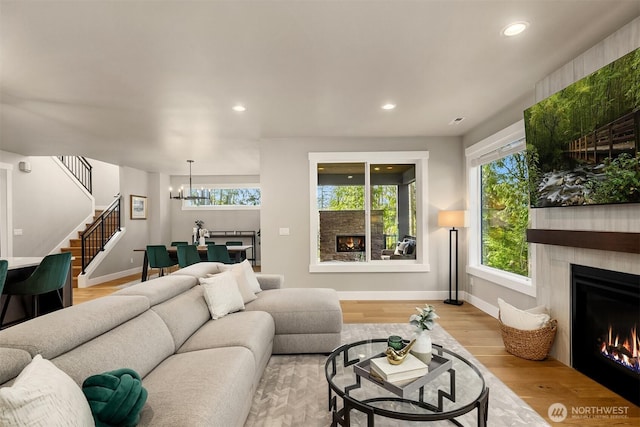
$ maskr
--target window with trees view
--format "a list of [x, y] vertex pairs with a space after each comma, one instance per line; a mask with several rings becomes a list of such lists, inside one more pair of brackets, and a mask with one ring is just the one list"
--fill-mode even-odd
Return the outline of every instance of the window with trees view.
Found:
[[482, 165], [481, 170], [481, 250], [482, 264], [491, 267], [524, 276], [528, 276], [528, 246], [526, 240], [526, 232], [528, 221], [528, 208], [529, 202], [527, 165], [524, 152], [518, 152]]
[[535, 290], [529, 277], [531, 257], [525, 235], [529, 224], [529, 202], [528, 155], [525, 149], [524, 122], [520, 121], [469, 147], [465, 151], [469, 184], [469, 198], [470, 224], [468, 229], [469, 261], [467, 272], [472, 275], [499, 285], [504, 286], [528, 295], [535, 295]]
[[235, 186], [223, 188], [212, 186], [205, 186], [198, 189], [192, 189], [192, 196], [198, 197], [198, 199], [185, 200], [184, 205], [187, 208], [212, 208], [216, 207], [221, 208], [260, 208], [260, 189], [256, 186], [249, 186], [245, 187], [233, 185]]
[[[419, 224], [424, 214], [418, 201], [424, 198], [424, 184], [420, 181], [426, 172], [426, 153], [373, 153], [368, 160], [367, 153], [333, 153], [336, 159], [347, 157], [357, 158], [359, 154], [364, 161], [334, 161], [331, 153], [320, 153], [310, 154], [310, 166], [313, 172], [312, 187], [314, 198], [312, 209], [312, 244], [314, 248], [311, 264], [316, 265], [340, 263], [343, 268], [347, 263], [351, 265], [382, 264], [424, 264], [425, 256], [424, 244]], [[325, 158], [332, 161], [314, 161], [313, 157]]]

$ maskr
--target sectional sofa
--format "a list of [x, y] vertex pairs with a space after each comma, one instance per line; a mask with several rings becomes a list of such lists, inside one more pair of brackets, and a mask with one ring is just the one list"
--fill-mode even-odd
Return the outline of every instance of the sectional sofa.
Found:
[[0, 387], [11, 386], [20, 372], [39, 354], [69, 376], [79, 385], [89, 376], [124, 368], [132, 369], [139, 374], [148, 396], [140, 415], [140, 425], [169, 426], [242, 426], [247, 418], [254, 393], [272, 354], [327, 353], [339, 345], [342, 326], [342, 314], [336, 291], [329, 289], [309, 289], [283, 288], [283, 277], [279, 275], [256, 274], [261, 292], [241, 310], [213, 321], [199, 279], [221, 272], [225, 267], [217, 263], [199, 263], [158, 278], [120, 290], [112, 295], [57, 311], [0, 331]]

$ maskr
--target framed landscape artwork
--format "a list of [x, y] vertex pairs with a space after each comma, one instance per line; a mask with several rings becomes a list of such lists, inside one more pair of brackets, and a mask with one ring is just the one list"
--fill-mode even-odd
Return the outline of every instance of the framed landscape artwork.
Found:
[[526, 110], [524, 114], [530, 189], [530, 205], [535, 208], [544, 207], [636, 203], [640, 203], [640, 48], [632, 52], [558, 92]]
[[133, 220], [143, 220], [147, 219], [147, 197], [143, 196], [134, 195], [130, 195], [130, 218]]

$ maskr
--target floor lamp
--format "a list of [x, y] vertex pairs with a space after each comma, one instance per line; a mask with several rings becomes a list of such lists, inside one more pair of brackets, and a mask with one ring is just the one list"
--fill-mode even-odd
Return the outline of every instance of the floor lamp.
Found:
[[[462, 305], [464, 302], [458, 299], [458, 230], [457, 228], [466, 227], [466, 211], [440, 211], [438, 215], [438, 226], [443, 227], [451, 227], [449, 234], [449, 298], [443, 302], [447, 304], [458, 305]], [[455, 245], [455, 298], [452, 297], [452, 251], [453, 239], [454, 233], [456, 242]]]

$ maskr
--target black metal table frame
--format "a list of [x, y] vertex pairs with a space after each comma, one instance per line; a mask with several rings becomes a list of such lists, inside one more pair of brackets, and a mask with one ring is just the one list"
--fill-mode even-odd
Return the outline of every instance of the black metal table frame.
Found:
[[[346, 344], [339, 347], [330, 354], [325, 364], [325, 373], [328, 384], [329, 406], [328, 410], [332, 412], [332, 427], [340, 426], [350, 426], [350, 412], [354, 409], [366, 414], [368, 427], [374, 427], [374, 416], [378, 415], [383, 417], [408, 421], [425, 421], [448, 420], [458, 426], [462, 426], [455, 418], [476, 409], [478, 410], [477, 423], [478, 427], [486, 427], [488, 416], [488, 406], [489, 390], [486, 386], [481, 372], [467, 360], [459, 355], [434, 343], [433, 348], [441, 356], [445, 353], [451, 354], [465, 363], [477, 373], [483, 384], [482, 391], [476, 400], [467, 405], [453, 411], [443, 412], [443, 398], [455, 402], [455, 369], [451, 368], [447, 371], [450, 376], [450, 391], [438, 390], [438, 407], [423, 401], [424, 393], [424, 387], [419, 388], [419, 400], [409, 400], [398, 397], [373, 398], [361, 401], [348, 396], [350, 391], [361, 387], [361, 377], [355, 373], [356, 382], [343, 390], [339, 387], [335, 386], [331, 380], [336, 374], [336, 359], [342, 353], [345, 368], [361, 361], [361, 358], [350, 358], [348, 353], [350, 349], [359, 345], [369, 343], [384, 342], [388, 339], [373, 339]], [[397, 412], [375, 407], [367, 403], [387, 401], [407, 402], [434, 412], [433, 414], [414, 414]], [[342, 397], [343, 402], [342, 409], [338, 410], [337, 397]]]

